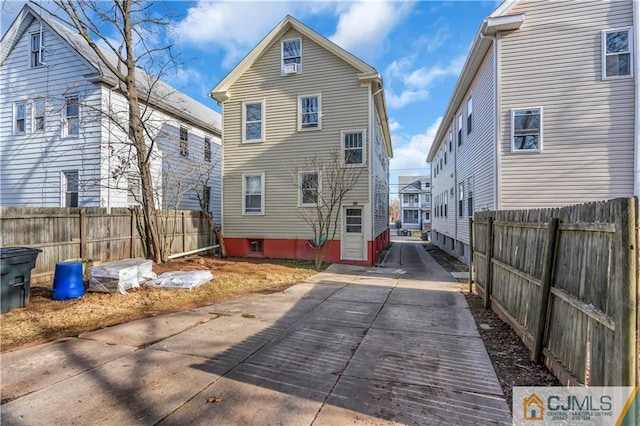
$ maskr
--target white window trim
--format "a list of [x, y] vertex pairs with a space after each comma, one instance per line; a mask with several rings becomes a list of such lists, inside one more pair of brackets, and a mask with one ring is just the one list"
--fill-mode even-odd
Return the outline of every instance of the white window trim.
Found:
[[[43, 60], [45, 48], [43, 46], [45, 38], [45, 32], [46, 31], [42, 30], [42, 35], [40, 37], [41, 31], [30, 32], [28, 40], [29, 45], [28, 49], [29, 53], [28, 62], [28, 68], [32, 69], [37, 68], [41, 68], [46, 64]], [[39, 43], [40, 43], [38, 56], [38, 60], [39, 64], [34, 66], [31, 61], [33, 52], [32, 47], [32, 38], [37, 35], [40, 38]]]
[[[364, 129], [356, 129], [352, 130], [344, 130], [340, 132], [341, 162], [344, 167], [365, 167], [367, 164], [367, 154], [366, 145], [367, 147], [366, 130]], [[346, 164], [344, 160], [344, 153], [345, 149], [344, 144], [344, 135], [348, 133], [362, 133], [362, 163], [354, 164]]]
[[[192, 130], [188, 127], [183, 125], [180, 125], [178, 131], [178, 139], [179, 145], [178, 143], [179, 152], [180, 156], [184, 157], [188, 157], [189, 155], [189, 142], [191, 131]], [[182, 138], [182, 132], [183, 128], [186, 132], [186, 139], [183, 141]], [[185, 149], [183, 152], [182, 147], [182, 142], [184, 142], [185, 142]]]
[[[132, 207], [141, 205], [142, 195], [142, 184], [140, 176], [130, 172], [127, 176], [127, 205]], [[132, 180], [137, 181], [138, 185], [138, 192], [134, 194], [131, 190], [131, 186]], [[133, 195], [135, 201], [129, 203], [129, 195]]]
[[457, 128], [456, 132], [458, 137], [457, 145], [460, 146], [462, 145], [463, 129], [463, 123], [462, 112], [460, 112], [457, 117]]
[[287, 42], [292, 41], [299, 40], [300, 44], [300, 62], [298, 67], [297, 74], [301, 74], [302, 72], [303, 60], [303, 53], [302, 38], [298, 37], [294, 37], [296, 38], [285, 39], [281, 40], [281, 55], [280, 53], [281, 65], [280, 69], [281, 71], [281, 76], [284, 76], [288, 75], [284, 73], [284, 43]]
[[60, 171], [60, 206], [64, 208], [69, 207], [66, 202], [67, 186], [68, 182], [67, 181], [67, 173], [74, 172], [76, 173], [78, 181], [78, 192], [77, 190], [78, 198], [78, 207], [80, 207], [80, 175], [79, 170], [75, 169], [71, 169], [65, 170]]
[[[322, 126], [322, 98], [321, 94], [311, 94], [309, 95], [302, 95], [298, 96], [298, 131], [314, 131], [321, 130]], [[301, 104], [302, 98], [308, 98], [312, 97], [318, 97], [318, 127], [304, 128], [302, 126], [302, 106]]]
[[[13, 118], [12, 129], [14, 135], [23, 135], [28, 133], [28, 126], [27, 128], [28, 120], [28, 101], [15, 101], [13, 107]], [[17, 125], [18, 113], [18, 106], [24, 106], [24, 131], [18, 131]]]
[[[511, 130], [510, 136], [511, 144], [511, 153], [525, 154], [530, 153], [539, 153], [543, 151], [543, 108], [540, 106], [536, 107], [512, 108], [510, 113], [511, 117], [511, 124], [510, 122]], [[516, 111], [530, 110], [534, 110], [538, 108], [540, 115], [539, 138], [539, 146], [537, 150], [529, 149], [531, 150], [523, 149], [516, 149], [514, 142], [515, 121], [514, 119]]]
[[[47, 116], [46, 112], [47, 104], [45, 98], [37, 98], [33, 100], [32, 105], [31, 112], [32, 110], [31, 124], [33, 133], [42, 132], [46, 131], [46, 120]], [[36, 120], [37, 119], [36, 112], [36, 106], [39, 101], [44, 102], [43, 117], [43, 129], [37, 129]]]
[[[63, 119], [62, 134], [62, 138], [79, 138], [80, 136], [82, 109], [80, 103], [80, 99], [79, 95], [68, 95], [64, 97], [63, 113], [64, 115]], [[77, 115], [78, 123], [78, 134], [69, 134], [69, 126], [67, 112], [67, 99], [76, 99], [78, 110], [78, 117]]]
[[[470, 95], [467, 100], [466, 105], [467, 136], [473, 132], [473, 95]], [[472, 126], [469, 126], [469, 118], [471, 121]], [[471, 106], [471, 108], [468, 107]]]
[[[249, 101], [242, 102], [242, 143], [260, 143], [265, 141], [266, 135], [265, 129], [266, 125], [265, 120], [265, 113], [266, 103], [264, 98], [259, 100]], [[246, 105], [251, 104], [255, 104], [260, 102], [261, 106], [261, 138], [248, 140], [246, 138]]]
[[[257, 215], [265, 215], [265, 173], [247, 173], [242, 175], [242, 194], [241, 192], [242, 200], [242, 215], [254, 216]], [[251, 177], [254, 176], [261, 176], [261, 212], [246, 212], [246, 177]]]
[[[621, 28], [617, 28], [602, 30], [601, 35], [601, 66], [602, 80], [611, 80], [618, 79], [633, 78], [634, 74], [634, 65], [637, 58], [634, 57], [634, 42], [633, 33], [634, 35], [633, 27], [623, 27]], [[628, 31], [630, 62], [630, 74], [621, 76], [607, 76], [606, 73], [606, 33], [619, 32], [622, 31]]]
[[303, 174], [310, 174], [315, 173], [318, 177], [318, 185], [317, 190], [318, 194], [317, 197], [319, 198], [321, 193], [322, 183], [321, 175], [319, 171], [313, 171], [300, 171], [298, 175], [298, 207], [304, 208], [305, 207], [316, 207], [318, 203], [303, 203], [303, 199], [302, 188], [301, 181], [302, 183], [301, 176]]

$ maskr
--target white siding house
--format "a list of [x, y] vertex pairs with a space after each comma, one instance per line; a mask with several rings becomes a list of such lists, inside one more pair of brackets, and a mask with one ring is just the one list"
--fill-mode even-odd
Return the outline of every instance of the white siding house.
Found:
[[[125, 207], [138, 204], [140, 178], [131, 166], [133, 157], [125, 132], [128, 114], [128, 104], [114, 77], [80, 36], [54, 19], [25, 6], [3, 37], [0, 61], [0, 190], [0, 204], [4, 206], [43, 207]], [[158, 207], [200, 210], [198, 197], [209, 189], [209, 209], [219, 222], [221, 191], [221, 118], [219, 114], [158, 80], [148, 102], [143, 103], [144, 116], [153, 140], [152, 168]], [[140, 71], [138, 81], [143, 93], [148, 93], [149, 76]]]
[[477, 34], [427, 158], [431, 166], [434, 198], [433, 241], [458, 257], [467, 258], [469, 250], [469, 219], [475, 211], [488, 210], [546, 208], [630, 196], [639, 194], [639, 152], [638, 33], [638, 4], [629, 0], [608, 2], [596, 1], [545, 1], [507, 0], [483, 21]]
[[403, 229], [429, 230], [431, 226], [431, 180], [429, 176], [399, 176], [398, 180], [400, 211], [400, 220]]
[[[338, 231], [334, 239], [329, 235], [327, 261], [361, 264], [373, 264], [389, 238], [388, 224], [389, 162], [392, 152], [382, 80], [376, 70], [288, 15], [212, 90], [211, 96], [222, 104], [224, 128], [223, 145], [223, 227], [228, 255], [285, 258], [313, 258], [316, 250], [308, 244], [315, 234], [301, 216], [312, 203], [297, 189], [301, 176], [291, 177], [291, 167], [316, 159], [327, 164], [332, 153], [336, 153], [342, 168], [359, 168], [362, 173], [356, 185], [348, 192], [338, 212]], [[311, 190], [327, 194], [332, 190], [317, 169], [305, 174], [313, 178]]]

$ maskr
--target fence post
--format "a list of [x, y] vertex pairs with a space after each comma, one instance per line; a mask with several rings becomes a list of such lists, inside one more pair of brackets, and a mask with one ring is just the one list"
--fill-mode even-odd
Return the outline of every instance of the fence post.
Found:
[[469, 293], [473, 292], [473, 273], [474, 259], [473, 261], [474, 255], [474, 241], [473, 234], [474, 236], [473, 227], [473, 219], [471, 216], [469, 219], [469, 246], [470, 250], [469, 257]]
[[136, 227], [136, 220], [137, 210], [135, 209], [130, 209], [131, 218], [130, 225], [130, 258], [135, 258], [136, 250], [136, 239], [135, 232], [137, 228]]
[[186, 236], [186, 229], [185, 222], [186, 224], [185, 217], [185, 211], [181, 212], [182, 230], [182, 251], [183, 253], [187, 251]]
[[486, 272], [484, 298], [483, 302], [485, 308], [490, 308], [490, 300], [492, 285], [492, 272], [491, 261], [493, 253], [493, 217], [489, 215], [487, 219], [486, 240]]
[[80, 229], [80, 243], [79, 258], [85, 258], [87, 252], [86, 247], [87, 243], [86, 228], [86, 212], [85, 208], [81, 208], [79, 213]]
[[547, 317], [550, 291], [555, 268], [559, 221], [559, 218], [552, 218], [549, 223], [548, 228], [546, 245], [544, 251], [544, 260], [540, 288], [539, 309], [537, 315], [538, 321], [534, 336], [533, 349], [531, 356], [531, 360], [535, 362], [540, 362], [542, 353], [545, 332], [547, 324]]

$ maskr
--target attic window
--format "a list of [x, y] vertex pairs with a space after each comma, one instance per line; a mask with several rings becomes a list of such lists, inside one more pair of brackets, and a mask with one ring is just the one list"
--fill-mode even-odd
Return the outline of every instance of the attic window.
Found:
[[30, 64], [31, 68], [43, 66], [44, 56], [44, 50], [42, 46], [41, 47], [41, 42], [44, 38], [44, 33], [40, 32], [30, 34], [31, 43], [30, 56]]
[[282, 40], [282, 75], [297, 74], [301, 74], [301, 39], [293, 39], [289, 40]]

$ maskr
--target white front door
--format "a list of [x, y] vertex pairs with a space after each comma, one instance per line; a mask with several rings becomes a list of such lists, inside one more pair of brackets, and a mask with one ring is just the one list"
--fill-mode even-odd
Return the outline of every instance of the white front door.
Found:
[[342, 250], [342, 259], [347, 260], [366, 260], [364, 238], [364, 226], [363, 207], [344, 207], [343, 212], [342, 242], [341, 246]]

